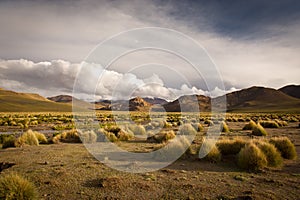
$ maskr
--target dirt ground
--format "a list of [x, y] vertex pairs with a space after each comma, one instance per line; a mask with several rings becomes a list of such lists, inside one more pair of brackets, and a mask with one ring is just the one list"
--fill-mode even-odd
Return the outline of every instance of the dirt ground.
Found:
[[[137, 174], [127, 173], [114, 170], [106, 166], [94, 158], [86, 149], [83, 144], [49, 144], [51, 145], [30, 146], [19, 148], [0, 149], [0, 162], [13, 163], [16, 165], [4, 170], [0, 173], [16, 172], [26, 177], [34, 183], [38, 189], [41, 199], [299, 199], [300, 193], [300, 163], [299, 159], [293, 161], [285, 160], [283, 169], [266, 169], [260, 172], [254, 173], [245, 172], [238, 169], [235, 163], [228, 160], [224, 160], [219, 163], [211, 163], [207, 161], [191, 158], [182, 158], [163, 169], [154, 172]], [[296, 128], [299, 123], [289, 123], [288, 127], [283, 127], [276, 129], [265, 129], [270, 133], [268, 137], [277, 136], [288, 136], [295, 145], [299, 157], [300, 153], [300, 129]], [[239, 136], [249, 140], [248, 131], [240, 131], [246, 122], [229, 122], [228, 124], [232, 131], [221, 136], [226, 138]], [[134, 148], [138, 149], [141, 144], [136, 144]]]

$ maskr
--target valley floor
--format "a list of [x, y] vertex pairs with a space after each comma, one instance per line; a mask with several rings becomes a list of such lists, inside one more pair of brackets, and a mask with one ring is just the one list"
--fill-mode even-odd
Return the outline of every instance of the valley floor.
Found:
[[[117, 171], [109, 168], [94, 158], [86, 149], [83, 144], [55, 144], [35, 146], [28, 146], [21, 148], [0, 149], [0, 163], [16, 163], [12, 167], [4, 170], [0, 173], [16, 172], [26, 177], [34, 183], [38, 189], [39, 193], [41, 199], [299, 199], [300, 183], [300, 163], [299, 159], [293, 161], [285, 160], [285, 166], [281, 169], [266, 169], [257, 173], [251, 173], [239, 170], [235, 164], [226, 160], [219, 163], [212, 163], [203, 160], [182, 158], [171, 165], [165, 168], [155, 172], [138, 174], [133, 174]], [[300, 155], [300, 139], [299, 128], [294, 128], [298, 123], [291, 123], [290, 126], [277, 129], [267, 129], [271, 136], [278, 135], [286, 135], [293, 141], [296, 147], [298, 155]], [[243, 123], [229, 123], [229, 126], [236, 130], [241, 127]], [[232, 135], [240, 133], [233, 132]]]

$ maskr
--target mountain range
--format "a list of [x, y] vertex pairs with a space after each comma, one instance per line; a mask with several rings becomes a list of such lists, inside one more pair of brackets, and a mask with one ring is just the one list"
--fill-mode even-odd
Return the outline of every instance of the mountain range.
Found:
[[165, 110], [168, 112], [178, 112], [182, 110], [191, 112], [195, 111], [195, 100], [197, 99], [198, 104], [197, 105], [200, 111], [210, 111], [212, 103], [217, 107], [226, 97], [226, 106], [228, 112], [300, 112], [300, 85], [289, 85], [277, 90], [272, 88], [259, 87], [255, 86], [226, 94], [226, 95], [214, 98], [201, 95], [188, 95], [182, 96], [175, 100], [170, 102], [160, 98], [146, 98], [136, 97], [129, 100], [119, 100], [115, 101], [107, 100], [100, 100], [92, 103], [83, 101], [68, 95], [60, 95], [58, 96], [45, 98], [37, 94], [21, 93], [0, 89], [0, 112], [28, 112], [33, 111], [37, 112], [48, 111], [61, 111], [63, 112], [72, 111], [72, 102], [74, 102], [77, 107], [83, 110], [89, 109], [102, 110], [114, 110], [147, 111], [151, 109], [155, 111]]

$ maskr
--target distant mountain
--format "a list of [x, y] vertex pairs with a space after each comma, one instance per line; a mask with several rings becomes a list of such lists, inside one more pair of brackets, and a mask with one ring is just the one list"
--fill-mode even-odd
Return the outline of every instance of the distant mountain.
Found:
[[226, 106], [228, 112], [300, 112], [300, 99], [296, 98], [299, 93], [299, 86], [287, 86], [277, 90], [271, 88], [259, 87], [254, 86], [249, 88], [233, 92], [220, 97], [212, 98], [201, 95], [188, 95], [182, 96], [171, 102], [158, 98], [146, 98], [136, 97], [129, 100], [119, 100], [115, 101], [107, 100], [101, 100], [97, 102], [91, 103], [80, 100], [68, 95], [61, 95], [53, 97], [45, 98], [37, 94], [21, 93], [0, 89], [0, 111], [5, 112], [17, 112], [34, 111], [38, 112], [43, 111], [72, 111], [72, 102], [73, 100], [78, 108], [83, 109], [109, 110], [126, 111], [128, 110], [133, 111], [157, 111], [178, 112], [184, 111], [193, 112], [200, 110], [202, 112], [210, 112], [212, 103], [220, 108], [222, 100], [226, 97]]
[[169, 102], [164, 99], [160, 98], [153, 97], [155, 98], [144, 97], [143, 99], [147, 102], [151, 104], [156, 104], [163, 105], [167, 103]]
[[129, 110], [132, 111], [144, 111], [142, 110], [146, 111], [150, 109], [150, 107], [154, 104], [149, 103], [142, 98], [140, 97], [136, 97], [134, 98], [129, 100]]
[[72, 102], [73, 97], [69, 95], [57, 95], [59, 96], [49, 97], [47, 99], [55, 102], [59, 102], [68, 103]]
[[300, 85], [290, 85], [283, 87], [278, 90], [290, 96], [300, 99]]
[[[278, 90], [270, 88], [258, 87], [255, 86], [250, 88], [244, 89], [227, 94], [226, 95], [227, 107], [227, 111], [250, 111], [248, 112], [257, 111], [299, 111], [300, 105], [300, 100], [290, 96]], [[218, 97], [213, 100], [217, 103], [222, 97]]]
[[187, 112], [194, 112], [200, 109], [201, 112], [205, 112], [210, 111], [211, 105], [211, 98], [206, 96], [200, 95], [186, 95], [180, 97], [174, 101], [171, 102], [163, 105], [164, 109], [168, 112], [179, 112], [183, 110]]
[[72, 111], [72, 105], [64, 103], [59, 103], [53, 102], [37, 94], [25, 93], [20, 93], [2, 89], [0, 89], [0, 111], [3, 112], [27, 112], [58, 111], [66, 112], [68, 111]]
[[74, 105], [76, 105], [78, 107], [82, 108], [86, 108], [93, 109], [93, 104], [92, 104], [88, 102], [83, 101], [69, 95], [57, 95], [59, 96], [49, 97], [47, 98], [48, 100], [59, 103], [64, 103], [71, 104], [71, 106], [74, 101]]
[[97, 109], [100, 110], [107, 110], [124, 111], [128, 111], [126, 110], [133, 111], [145, 111], [149, 110], [152, 104], [147, 102], [143, 98], [139, 97], [136, 97], [129, 100], [130, 101], [125, 100], [121, 100], [111, 101], [107, 100], [101, 101], [95, 103], [96, 105], [100, 105], [103, 107]]

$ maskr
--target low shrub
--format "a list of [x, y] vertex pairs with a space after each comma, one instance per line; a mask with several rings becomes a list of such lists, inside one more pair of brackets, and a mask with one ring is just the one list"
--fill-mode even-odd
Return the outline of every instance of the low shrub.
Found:
[[18, 126], [22, 129], [24, 129], [24, 125], [22, 123], [18, 123], [17, 126]]
[[238, 155], [238, 166], [243, 169], [251, 171], [256, 171], [262, 169], [266, 166], [267, 166], [267, 159], [264, 153], [253, 143], [248, 143], [250, 144], [245, 145], [245, 147], [241, 149], [241, 150]]
[[296, 150], [294, 145], [290, 140], [289, 138], [285, 137], [275, 137], [270, 139], [270, 143], [272, 143], [280, 152], [283, 158], [290, 159], [296, 159], [297, 155]]
[[29, 124], [33, 126], [34, 126], [38, 125], [38, 121], [34, 120], [36, 121], [31, 121]]
[[257, 136], [267, 136], [267, 133], [265, 129], [258, 123], [256, 127], [254, 127], [254, 129], [252, 131], [252, 135]]
[[299, 122], [299, 120], [295, 117], [291, 117], [287, 120], [290, 122]]
[[280, 126], [274, 121], [260, 121], [259, 123], [262, 127], [267, 128], [279, 128]]
[[117, 136], [113, 133], [111, 132], [105, 132], [106, 138], [109, 140], [107, 141], [113, 142], [117, 142], [118, 140]]
[[188, 136], [179, 135], [181, 136], [175, 136], [177, 137], [173, 140], [170, 140], [164, 147], [155, 151], [153, 155], [155, 160], [167, 162], [169, 162], [185, 155], [186, 150], [189, 148], [190, 144], [189, 140], [186, 137]]
[[97, 142], [97, 134], [92, 130], [88, 130], [90, 131], [80, 132], [79, 133], [80, 138], [83, 143], [93, 143]]
[[17, 147], [15, 146], [16, 138], [14, 135], [10, 134], [11, 135], [1, 135], [2, 137], [1, 136], [1, 141], [0, 143], [2, 143], [2, 147], [3, 149], [13, 147]]
[[121, 129], [117, 126], [109, 126], [104, 128], [106, 131], [114, 133], [116, 135]]
[[170, 140], [174, 139], [176, 136], [173, 130], [169, 130], [171, 131], [167, 131], [162, 133], [156, 134], [147, 138], [147, 141], [151, 141], [159, 143], [165, 143], [169, 141]]
[[39, 144], [39, 142], [37, 138], [35, 133], [31, 130], [29, 130], [24, 133], [18, 138], [17, 139], [15, 143], [15, 146], [18, 147], [24, 146], [25, 144], [30, 145], [34, 145], [38, 146]]
[[179, 129], [178, 134], [181, 135], [196, 135], [197, 133], [196, 131], [191, 124], [184, 124], [180, 126]]
[[[45, 135], [41, 133], [34, 131], [33, 132], [37, 138], [39, 142], [39, 144], [47, 144], [48, 142], [48, 141]], [[29, 129], [28, 131], [30, 131]]]
[[53, 137], [52, 141], [54, 142], [52, 143], [57, 143], [61, 142], [66, 143], [81, 143], [81, 141], [76, 129], [71, 130], [67, 131], [66, 131], [62, 133], [60, 133]]
[[282, 166], [283, 162], [283, 161], [282, 157], [280, 153], [273, 144], [268, 143], [263, 141], [259, 141], [257, 145], [262, 152], [263, 152], [266, 157], [267, 161], [267, 165], [271, 167], [278, 167]]
[[144, 127], [145, 126], [140, 125], [130, 124], [128, 127], [129, 130], [132, 131], [135, 136], [145, 136], [147, 133]]
[[240, 122], [245, 122], [247, 120], [243, 118], [238, 118], [237, 121]]
[[288, 124], [287, 122], [282, 120], [276, 119], [275, 118], [275, 122], [281, 127], [289, 125]]
[[246, 124], [243, 128], [243, 130], [252, 130], [257, 126], [255, 122], [252, 120], [250, 120], [248, 124]]
[[246, 145], [246, 141], [238, 138], [237, 138], [233, 140], [221, 140], [216, 143], [217, 148], [219, 149], [222, 155], [234, 155], [239, 153], [242, 148]]
[[204, 124], [208, 124], [206, 125], [210, 126], [214, 125], [214, 122], [211, 120], [206, 120], [205, 119]]
[[223, 121], [221, 123], [221, 132], [226, 132], [224, 133], [230, 132], [230, 130], [227, 124]]
[[199, 123], [193, 123], [191, 124], [196, 131], [199, 132], [204, 130], [204, 127]]
[[5, 174], [7, 175], [3, 175], [0, 179], [0, 199], [13, 200], [33, 200], [38, 199], [38, 196], [37, 191], [33, 183], [32, 183], [26, 179], [16, 174]]
[[117, 137], [120, 141], [126, 141], [130, 140], [134, 138], [134, 136], [133, 132], [132, 132], [128, 130], [122, 130], [122, 129], [118, 132]]
[[172, 123], [170, 123], [165, 120], [163, 122], [163, 127], [166, 128], [171, 128], [172, 127]]
[[201, 154], [206, 156], [204, 158], [204, 159], [211, 162], [219, 162], [221, 159], [221, 154], [219, 150], [216, 146], [216, 145], [211, 142], [206, 141], [202, 144], [201, 149]]

